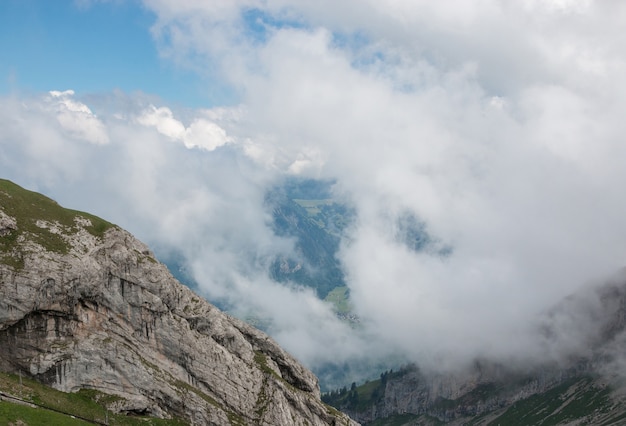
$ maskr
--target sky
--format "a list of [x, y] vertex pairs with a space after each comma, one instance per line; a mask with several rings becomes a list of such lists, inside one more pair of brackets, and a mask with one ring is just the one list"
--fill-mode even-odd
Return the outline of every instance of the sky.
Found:
[[[559, 358], [589, 327], [562, 326], [565, 337], [555, 344], [538, 332], [540, 317], [568, 295], [599, 282], [624, 266], [626, 257], [625, 122], [626, 98], [626, 5], [619, 1], [551, 0], [494, 1], [348, 0], [82, 0], [78, 1], [6, 0], [0, 2], [0, 167], [3, 177], [49, 196], [68, 207], [92, 212], [124, 227], [161, 253], [180, 256], [206, 298], [231, 301], [239, 312], [253, 312], [270, 320], [270, 334], [310, 368], [362, 358], [401, 356], [433, 369], [450, 369], [484, 356], [502, 361]], [[293, 250], [294, 241], [274, 235], [264, 195], [288, 176], [334, 180], [334, 195], [354, 208], [357, 219], [342, 242], [339, 256], [355, 310], [363, 322], [357, 331], [344, 324], [308, 290], [271, 281], [266, 268], [275, 255]], [[403, 218], [417, 217], [440, 246], [452, 248], [448, 256], [437, 249], [414, 252], [401, 236]]]
[[209, 74], [199, 74], [165, 59], [160, 53], [150, 30], [156, 18], [154, 13], [137, 1], [76, 1], [4, 0], [0, 6], [0, 48], [3, 52], [0, 67], [0, 93], [24, 92], [29, 93], [46, 92], [54, 88], [69, 88], [81, 93], [103, 93], [120, 90], [130, 93], [140, 92], [159, 95], [170, 102], [191, 107], [206, 106], [216, 102], [221, 104], [229, 101], [228, 94], [218, 87], [212, 87], [211, 80], [204, 78]]

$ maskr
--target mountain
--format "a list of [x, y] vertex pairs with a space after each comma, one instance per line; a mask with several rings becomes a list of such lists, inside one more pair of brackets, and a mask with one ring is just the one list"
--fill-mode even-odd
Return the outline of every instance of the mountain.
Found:
[[546, 353], [559, 354], [558, 358], [546, 356], [543, 362], [497, 362], [477, 359], [470, 369], [446, 374], [421, 371], [416, 365], [405, 366], [398, 371], [386, 371], [377, 379], [358, 386], [340, 389], [323, 395], [324, 401], [342, 410], [364, 425], [554, 425], [577, 424], [600, 425], [622, 425], [626, 424], [626, 325], [626, 274], [622, 271], [602, 285], [587, 288], [568, 297], [544, 315], [539, 322], [538, 331], [544, 340], [542, 346]]
[[325, 299], [331, 291], [339, 287], [345, 287], [344, 275], [337, 255], [344, 230], [353, 220], [354, 213], [346, 205], [335, 200], [332, 196], [330, 190], [332, 182], [293, 178], [266, 194], [266, 203], [272, 211], [272, 228], [276, 235], [293, 238], [295, 242], [295, 252], [286, 254], [276, 259], [271, 265], [270, 276], [278, 282], [289, 281], [313, 288], [320, 299]]
[[481, 374], [475, 370], [473, 374], [451, 375], [425, 374], [414, 366], [406, 367], [397, 372], [382, 373], [385, 377], [348, 390], [344, 389], [323, 396], [324, 400], [337, 406], [365, 425], [499, 425], [561, 425], [566, 424], [621, 425], [626, 423], [626, 404], [623, 393], [623, 387], [611, 385], [605, 376], [597, 374], [584, 363], [569, 369], [539, 369], [525, 374], [509, 372], [499, 377]]
[[[104, 424], [106, 413], [179, 420], [184, 424], [245, 425], [355, 425], [347, 416], [321, 402], [317, 378], [281, 348], [268, 336], [247, 324], [225, 314], [178, 282], [145, 245], [119, 227], [86, 213], [65, 209], [42, 195], [28, 191], [6, 180], [0, 180], [0, 370], [44, 384], [59, 391], [76, 394], [95, 392], [106, 410], [91, 419]], [[41, 400], [15, 386], [12, 396], [38, 404]]]

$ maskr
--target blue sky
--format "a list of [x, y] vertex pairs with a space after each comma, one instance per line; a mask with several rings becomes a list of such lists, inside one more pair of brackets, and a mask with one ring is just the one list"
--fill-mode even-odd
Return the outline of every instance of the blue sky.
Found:
[[83, 5], [69, 0], [2, 0], [0, 7], [0, 93], [8, 93], [16, 91], [37, 92], [72, 89], [82, 93], [103, 93], [118, 89], [131, 93], [137, 91], [160, 96], [166, 101], [193, 107], [206, 107], [225, 102], [221, 95], [215, 95], [216, 90], [211, 90], [211, 83], [196, 74], [160, 57], [150, 31], [157, 17], [136, 1], [97, 2]]

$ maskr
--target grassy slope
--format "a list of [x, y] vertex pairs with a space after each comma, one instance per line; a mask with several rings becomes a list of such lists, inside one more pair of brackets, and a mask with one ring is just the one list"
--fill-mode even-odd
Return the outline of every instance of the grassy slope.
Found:
[[106, 409], [106, 404], [120, 399], [119, 397], [105, 394], [94, 390], [82, 390], [76, 393], [64, 393], [26, 378], [21, 379], [16, 375], [0, 373], [0, 391], [40, 406], [36, 408], [25, 405], [3, 401], [0, 405], [0, 424], [53, 425], [84, 425], [96, 423], [104, 423], [108, 418], [108, 424], [122, 426], [126, 425], [181, 426], [187, 424], [180, 419], [167, 420], [144, 417], [132, 417], [113, 413]]
[[580, 419], [586, 419], [580, 424], [623, 424], [626, 407], [616, 405], [610, 396], [611, 391], [609, 387], [596, 385], [590, 377], [584, 377], [567, 381], [541, 394], [532, 396], [526, 399], [517, 402], [489, 424], [494, 425], [503, 424], [515, 426], [532, 424], [537, 425], [555, 425], [572, 423]]
[[325, 301], [333, 305], [335, 312], [342, 314], [349, 314], [351, 311], [351, 307], [349, 299], [349, 290], [347, 286], [341, 286], [337, 287], [330, 291], [324, 300]]
[[0, 401], [0, 422], [5, 425], [38, 425], [57, 426], [92, 425], [93, 423], [88, 422], [66, 415], [37, 408], [32, 408], [27, 406], [6, 402]]
[[38, 193], [26, 190], [8, 180], [0, 179], [0, 209], [10, 216], [16, 218], [18, 231], [11, 232], [8, 236], [0, 237], [0, 259], [4, 263], [19, 268], [23, 266], [21, 259], [21, 250], [19, 244], [20, 238], [26, 238], [40, 244], [46, 249], [54, 252], [67, 253], [69, 249], [68, 243], [64, 240], [62, 236], [42, 229], [36, 225], [37, 219], [52, 223], [57, 223], [69, 230], [76, 230], [77, 226], [74, 220], [77, 216], [90, 220], [92, 225], [84, 228], [94, 236], [101, 237], [105, 231], [114, 225], [102, 219], [87, 213], [63, 208], [53, 200]]

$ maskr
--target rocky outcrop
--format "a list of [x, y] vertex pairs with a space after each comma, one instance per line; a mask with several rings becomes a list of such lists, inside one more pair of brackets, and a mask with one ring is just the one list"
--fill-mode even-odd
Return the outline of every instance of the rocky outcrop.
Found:
[[[0, 203], [0, 228], [7, 231], [0, 238], [13, 238], [12, 242], [0, 247], [10, 247], [12, 251], [0, 259], [0, 369], [9, 372], [20, 372], [60, 390], [72, 392], [86, 387], [117, 396], [111, 404], [115, 411], [186, 419], [190, 424], [241, 425], [351, 425], [356, 424], [346, 416], [321, 403], [317, 378], [265, 334], [238, 320], [223, 313], [174, 279], [165, 266], [158, 262], [147, 247], [127, 232], [113, 225], [100, 233], [93, 232], [91, 218], [76, 213], [73, 225], [51, 220], [36, 220], [35, 225], [43, 237], [30, 233], [10, 234], [17, 229], [35, 229], [10, 213], [24, 208], [6, 209]], [[46, 234], [60, 236], [67, 244], [57, 251], [43, 246]], [[19, 255], [20, 262], [2, 262]]]
[[2, 211], [0, 211], [0, 237], [4, 237], [8, 235], [13, 231], [17, 230], [16, 220], [12, 217], [7, 215]]

